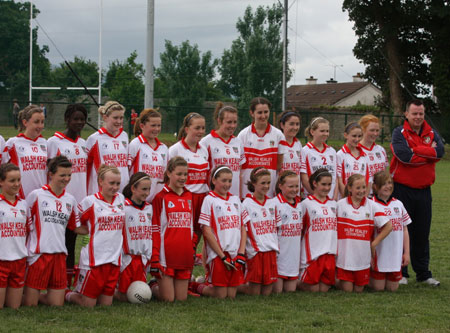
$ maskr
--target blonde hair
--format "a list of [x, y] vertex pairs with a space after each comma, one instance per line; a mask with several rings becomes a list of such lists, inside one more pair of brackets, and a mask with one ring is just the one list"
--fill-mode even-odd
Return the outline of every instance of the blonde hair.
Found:
[[214, 121], [216, 125], [216, 128], [218, 128], [219, 124], [218, 125], [218, 120], [223, 121], [226, 112], [232, 113], [237, 115], [238, 113], [237, 109], [235, 107], [227, 105], [224, 105], [223, 102], [219, 101], [220, 102], [217, 102], [213, 117]]
[[311, 132], [312, 130], [316, 130], [319, 126], [321, 123], [329, 124], [329, 121], [326, 119], [322, 117], [317, 117], [312, 119], [310, 124], [309, 125], [305, 130], [305, 136], [309, 138], [308, 139], [312, 140], [313, 138]]
[[103, 164], [101, 164], [97, 172], [97, 182], [99, 183], [100, 180], [104, 180], [105, 176], [106, 173], [108, 172], [112, 172], [112, 173], [120, 176], [121, 174], [118, 168], [114, 166]]
[[352, 194], [351, 193], [349, 190], [349, 187], [352, 187], [353, 185], [356, 181], [361, 179], [365, 179], [365, 177], [363, 175], [359, 174], [352, 174], [348, 179], [348, 181], [346, 185], [345, 184], [344, 196], [346, 197]]
[[205, 119], [204, 116], [203, 116], [198, 113], [194, 112], [190, 112], [184, 117], [182, 126], [181, 127], [178, 134], [177, 139], [180, 140], [186, 137], [185, 128], [190, 126], [192, 122], [193, 119], [199, 119], [197, 118]]
[[134, 131], [135, 137], [138, 137], [142, 132], [142, 128], [141, 130], [140, 124], [144, 124], [148, 122], [150, 117], [151, 118], [162, 118], [161, 114], [158, 111], [158, 109], [149, 108], [145, 108], [147, 109], [142, 110], [139, 116], [136, 120], [134, 127]]
[[369, 123], [373, 122], [378, 124], [381, 125], [380, 122], [379, 118], [371, 114], [367, 114], [369, 115], [364, 115], [364, 116], [360, 118], [359, 122], [358, 122], [361, 127], [362, 131], [365, 132], [369, 124]]
[[373, 192], [376, 196], [378, 194], [378, 190], [390, 180], [392, 181], [393, 180], [390, 174], [387, 170], [382, 170], [384, 171], [380, 171], [374, 174], [373, 179], [373, 184], [372, 186]]
[[298, 176], [294, 171], [290, 170], [285, 170], [281, 172], [277, 180], [276, 187], [275, 185], [275, 190], [276, 194], [282, 193], [281, 192], [281, 188], [280, 190], [279, 186], [284, 184], [286, 180], [286, 178], [294, 176], [298, 177]]
[[125, 107], [119, 103], [115, 101], [109, 101], [104, 105], [99, 107], [98, 109], [98, 113], [103, 116], [107, 116], [111, 114], [114, 111], [121, 111], [125, 112]]
[[21, 131], [25, 131], [25, 127], [23, 124], [23, 120], [29, 121], [34, 113], [43, 113], [43, 111], [39, 106], [32, 104], [30, 105], [29, 105], [19, 112], [18, 117], [19, 130]]

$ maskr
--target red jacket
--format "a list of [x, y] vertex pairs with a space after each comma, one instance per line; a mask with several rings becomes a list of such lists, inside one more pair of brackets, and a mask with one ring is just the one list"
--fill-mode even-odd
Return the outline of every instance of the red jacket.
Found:
[[[409, 122], [405, 120], [404, 124], [394, 129], [391, 144], [391, 149], [393, 153], [393, 157], [391, 161], [390, 170], [395, 182], [405, 185], [412, 188], [421, 189], [431, 186], [435, 180], [435, 163], [439, 161], [444, 154], [444, 146], [440, 137], [429, 125], [425, 120], [418, 135], [410, 126]], [[432, 142], [436, 142], [436, 148], [432, 147]]]

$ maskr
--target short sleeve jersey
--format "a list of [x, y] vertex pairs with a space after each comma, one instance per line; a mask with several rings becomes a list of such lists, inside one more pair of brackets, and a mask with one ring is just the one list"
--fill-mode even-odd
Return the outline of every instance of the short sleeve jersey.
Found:
[[79, 265], [81, 269], [87, 269], [109, 263], [118, 266], [121, 264], [120, 258], [123, 245], [123, 230], [125, 223], [124, 196], [118, 192], [114, 197], [111, 203], [106, 201], [100, 192], [85, 198], [78, 206], [80, 213], [80, 220], [81, 224], [88, 227], [90, 239], [88, 245], [84, 246], [81, 250]]
[[336, 201], [328, 199], [321, 201], [313, 195], [309, 195], [301, 204], [302, 205], [304, 214], [303, 219], [303, 231], [301, 257], [301, 267], [305, 268], [313, 261], [325, 254], [331, 254], [335, 255], [337, 250], [337, 226], [336, 205]]
[[230, 190], [231, 194], [238, 196], [240, 195], [240, 174], [241, 166], [246, 162], [244, 150], [242, 143], [239, 139], [233, 136], [226, 141], [221, 138], [214, 129], [210, 133], [200, 141], [200, 144], [205, 147], [208, 151], [210, 167], [211, 170], [220, 165], [228, 166], [232, 171], [233, 175], [232, 182], [232, 186]]
[[6, 143], [6, 150], [5, 155], [3, 158], [4, 163], [10, 162], [16, 165], [20, 168], [21, 176], [21, 188], [19, 192], [20, 197], [23, 199], [34, 190], [42, 187], [47, 181], [47, 141], [41, 136], [40, 136], [33, 140], [21, 133], [17, 136], [9, 139]]
[[0, 135], [0, 166], [3, 162], [3, 157], [5, 149], [5, 142], [4, 138]]
[[65, 191], [59, 195], [55, 194], [47, 184], [40, 189], [34, 190], [27, 198], [27, 203], [30, 210], [30, 233], [27, 242], [27, 246], [29, 254], [28, 261], [30, 265], [37, 260], [42, 253], [63, 253], [67, 254], [67, 249], [65, 243], [65, 236], [66, 228], [73, 230], [80, 225], [76, 199], [72, 195]]
[[276, 181], [277, 179], [277, 172], [278, 154], [281, 154], [280, 150], [280, 142], [285, 139], [283, 133], [278, 129], [269, 124], [268, 125], [263, 136], [259, 136], [253, 123], [251, 125], [245, 128], [239, 133], [238, 137], [241, 141], [244, 147], [246, 161], [242, 166], [242, 171], [241, 194], [244, 198], [249, 192], [246, 185], [250, 178], [250, 174], [253, 169], [257, 167], [263, 167], [269, 170], [271, 174], [271, 183], [270, 188], [267, 194], [271, 198], [274, 194]]
[[[376, 247], [376, 256], [373, 263], [373, 269], [380, 272], [399, 272], [401, 269], [401, 265], [403, 252], [404, 232], [405, 227], [412, 222], [402, 202], [394, 198], [392, 198], [386, 203], [375, 197], [372, 199], [382, 208], [392, 224], [392, 232]], [[374, 238], [378, 233], [378, 229], [375, 229]]]
[[300, 141], [295, 137], [290, 145], [285, 139], [280, 142], [280, 154], [284, 154], [283, 155], [282, 171], [287, 170], [293, 171], [300, 176], [301, 167], [302, 161], [302, 146]]
[[389, 221], [381, 207], [371, 200], [363, 198], [358, 209], [354, 207], [350, 196], [342, 199], [337, 202], [338, 234], [338, 241], [336, 266], [342, 269], [353, 271], [357, 271], [366, 269], [370, 267], [371, 257], [371, 252], [370, 243], [374, 232], [374, 228], [381, 228]]
[[[210, 227], [222, 251], [228, 252], [233, 259], [238, 253], [241, 240], [241, 229], [248, 221], [248, 215], [241, 205], [239, 197], [232, 195], [228, 193], [226, 198], [223, 198], [212, 191], [204, 198], [199, 219], [199, 224]], [[206, 243], [207, 256], [206, 263], [209, 264], [218, 254]]]
[[209, 191], [208, 182], [208, 173], [210, 169], [209, 162], [208, 163], [209, 157], [207, 149], [203, 145], [198, 144], [195, 152], [191, 151], [183, 137], [181, 140], [173, 145], [169, 149], [169, 159], [178, 156], [183, 157], [188, 163], [188, 178], [185, 185], [188, 190], [193, 193], [205, 193]]
[[387, 155], [385, 149], [381, 146], [377, 144], [373, 143], [370, 149], [360, 144], [359, 143], [359, 147], [363, 150], [367, 157], [368, 162], [369, 174], [369, 183], [373, 183], [373, 177], [376, 172], [382, 171], [388, 168], [388, 160]]
[[156, 142], [156, 147], [154, 148], [149, 144], [145, 137], [142, 134], [132, 140], [129, 146], [128, 161], [130, 172], [130, 176], [137, 172], [145, 172], [150, 176], [151, 182], [151, 187], [149, 196], [147, 197], [147, 201], [151, 202], [156, 194], [162, 190], [163, 186], [162, 182], [164, 178], [164, 173], [166, 169], [169, 157], [169, 152], [167, 146], [155, 138]]
[[60, 132], [55, 132], [54, 136], [48, 139], [47, 143], [48, 151], [48, 159], [60, 155], [66, 156], [72, 162], [72, 169], [71, 182], [66, 186], [66, 191], [74, 196], [78, 203], [87, 196], [87, 149], [85, 140], [80, 137], [78, 137], [75, 141]]
[[355, 157], [345, 143], [341, 150], [337, 154], [337, 161], [338, 159], [337, 168], [337, 176], [342, 178], [343, 184], [346, 185], [349, 177], [354, 174], [360, 174], [364, 176], [366, 180], [367, 185], [369, 181], [369, 174], [368, 161], [364, 152], [361, 148], [357, 147], [361, 154], [357, 157]]
[[114, 166], [118, 168], [121, 174], [120, 192], [127, 185], [129, 180], [128, 159], [128, 138], [127, 133], [122, 130], [115, 136], [111, 135], [105, 128], [101, 128], [90, 136], [89, 136], [86, 143], [86, 147], [88, 151], [87, 178], [87, 186], [88, 194], [95, 194], [98, 190], [97, 175], [97, 171], [101, 164], [104, 164]]
[[9, 202], [4, 196], [0, 194], [0, 260], [9, 261], [19, 260], [26, 257], [27, 255], [26, 241], [28, 229], [27, 222], [28, 224], [28, 213], [29, 211], [27, 207], [26, 201], [21, 199], [17, 196], [15, 202]]

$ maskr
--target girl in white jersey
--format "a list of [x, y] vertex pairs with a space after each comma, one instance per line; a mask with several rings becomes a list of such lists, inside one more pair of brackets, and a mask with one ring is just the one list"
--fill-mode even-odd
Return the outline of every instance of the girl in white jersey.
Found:
[[125, 197], [125, 213], [126, 221], [123, 233], [124, 240], [123, 244], [121, 270], [118, 287], [115, 294], [116, 298], [124, 302], [128, 301], [126, 293], [131, 283], [135, 281], [141, 281], [146, 282], [146, 268], [151, 258], [152, 246], [152, 217], [153, 213], [152, 206], [146, 200], [150, 192], [151, 184], [151, 179], [145, 172], [137, 172], [131, 176], [129, 184], [124, 188], [123, 193]]
[[[78, 233], [85, 233], [85, 229], [80, 225], [77, 207], [77, 202], [73, 196], [64, 190], [71, 179], [72, 163], [64, 156], [60, 155], [48, 160], [48, 173], [49, 183], [40, 189], [35, 190], [29, 194], [26, 200], [30, 211], [30, 233], [27, 240], [28, 256], [28, 264], [24, 295], [24, 305], [31, 306], [36, 306], [39, 302], [47, 305], [60, 306], [64, 305], [64, 296], [67, 285], [66, 266], [67, 249], [65, 245], [66, 227]], [[40, 292], [47, 289], [47, 293]]]
[[25, 278], [27, 250], [26, 247], [26, 239], [28, 231], [27, 224], [27, 219], [29, 212], [25, 200], [20, 199], [18, 195], [20, 188], [20, 182], [21, 180], [19, 167], [11, 163], [0, 165], [0, 225], [1, 229], [0, 240], [0, 310], [5, 305], [16, 310], [21, 303]]
[[337, 229], [336, 202], [328, 197], [331, 188], [332, 176], [326, 169], [318, 169], [310, 176], [310, 185], [314, 192], [301, 203], [304, 212], [303, 221], [303, 228], [301, 258], [300, 265], [301, 269], [300, 280], [300, 289], [315, 292], [327, 292], [330, 287], [335, 284], [335, 257], [337, 249]]
[[121, 174], [121, 183], [120, 191], [127, 184], [129, 179], [128, 160], [128, 137], [127, 133], [123, 131], [123, 123], [125, 108], [117, 102], [113, 101], [109, 101], [103, 106], [99, 107], [98, 111], [102, 118], [104, 126], [87, 138], [86, 145], [88, 152], [87, 177], [87, 189], [88, 195], [94, 194], [98, 192], [97, 175], [98, 170], [101, 164], [111, 165], [117, 167]]
[[9, 139], [6, 143], [6, 148], [2, 157], [3, 163], [11, 162], [20, 168], [21, 176], [21, 187], [19, 195], [23, 199], [34, 190], [42, 187], [47, 181], [47, 143], [41, 134], [44, 127], [44, 112], [36, 105], [29, 105], [19, 113], [19, 128], [22, 132], [17, 136]]
[[[371, 200], [366, 199], [366, 178], [360, 174], [355, 174], [349, 177], [345, 190], [345, 198], [341, 199], [337, 204], [338, 236], [337, 256], [336, 260], [337, 274], [339, 281], [338, 287], [344, 291], [349, 292], [362, 292], [369, 281], [371, 259], [375, 257], [377, 245], [391, 232], [392, 225], [388, 218], [381, 207]], [[373, 238], [374, 228], [378, 228], [379, 232], [375, 238]]]
[[139, 171], [147, 173], [150, 177], [151, 181], [151, 187], [149, 195], [146, 201], [151, 203], [155, 195], [161, 191], [163, 187], [162, 183], [169, 158], [168, 148], [164, 143], [160, 142], [157, 137], [161, 131], [161, 115], [157, 110], [151, 109], [144, 109], [140, 114], [136, 121], [134, 129], [135, 134], [135, 138], [131, 141], [129, 146], [128, 161], [130, 172], [130, 176]]
[[230, 193], [237, 196], [240, 196], [240, 178], [241, 166], [246, 162], [244, 149], [241, 141], [233, 135], [237, 127], [238, 119], [238, 114], [237, 109], [231, 106], [224, 106], [222, 102], [218, 102], [214, 114], [214, 119], [217, 125], [217, 129], [213, 130], [199, 142], [208, 150], [210, 167], [212, 169], [219, 165], [225, 165], [229, 167], [233, 173], [232, 187], [230, 189]]
[[246, 185], [249, 180], [251, 171], [257, 167], [265, 167], [271, 174], [271, 186], [268, 193], [269, 198], [273, 196], [275, 191], [275, 185], [277, 177], [277, 173], [281, 168], [283, 161], [283, 156], [280, 150], [280, 142], [285, 139], [283, 133], [269, 123], [270, 110], [271, 104], [268, 100], [262, 97], [255, 97], [250, 103], [250, 115], [252, 119], [252, 124], [241, 131], [238, 136], [243, 144], [245, 153], [246, 161], [242, 166], [241, 191], [241, 198], [244, 198], [249, 193]]
[[338, 196], [338, 191], [336, 175], [337, 165], [336, 151], [332, 147], [327, 145], [326, 142], [329, 136], [329, 121], [321, 117], [315, 117], [311, 122], [309, 126], [305, 129], [305, 136], [307, 136], [310, 141], [303, 147], [302, 154], [301, 179], [303, 187], [305, 191], [305, 196], [314, 192], [309, 185], [309, 179], [314, 172], [320, 168], [324, 168], [328, 170], [332, 176], [332, 183], [329, 195], [330, 199], [337, 200]]
[[[409, 240], [409, 235], [407, 225], [412, 222], [406, 210], [400, 201], [392, 197], [393, 189], [393, 179], [387, 171], [381, 171], [374, 174], [373, 183], [374, 195], [373, 200], [380, 205], [392, 223], [392, 231], [376, 248], [376, 255], [372, 263], [370, 285], [374, 290], [381, 291], [381, 290], [396, 291], [399, 286], [399, 282], [402, 278], [401, 267], [409, 264], [410, 257]], [[379, 232], [375, 229], [375, 235]]]

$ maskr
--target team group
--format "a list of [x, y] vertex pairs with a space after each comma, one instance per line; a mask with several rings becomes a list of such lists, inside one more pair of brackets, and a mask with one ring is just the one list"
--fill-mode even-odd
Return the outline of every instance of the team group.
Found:
[[[86, 140], [79, 137], [87, 119], [87, 112], [82, 104], [69, 105], [65, 113], [66, 130], [46, 140], [41, 136], [44, 125], [44, 113], [38, 106], [30, 105], [18, 114], [21, 133], [5, 142], [0, 135], [1, 164], [0, 169], [0, 307], [43, 304], [63, 305], [65, 300], [85, 306], [110, 305], [115, 297], [126, 302], [126, 291], [132, 281], [146, 281], [147, 271], [157, 280], [150, 283], [154, 296], [164, 301], [185, 300], [189, 293], [224, 298], [240, 293], [265, 295], [298, 290], [326, 291], [336, 283], [341, 290], [361, 292], [367, 284], [377, 290], [397, 290], [402, 266], [409, 264], [409, 239], [407, 226], [411, 221], [402, 203], [392, 197], [393, 181], [387, 170], [388, 162], [384, 148], [375, 143], [380, 131], [380, 121], [373, 115], [363, 116], [358, 123], [349, 123], [344, 130], [345, 143], [339, 153], [326, 144], [330, 129], [329, 122], [321, 117], [314, 118], [305, 131], [309, 141], [303, 148], [296, 137], [300, 128], [300, 114], [285, 110], [279, 117], [279, 129], [269, 124], [270, 102], [264, 98], [254, 98], [249, 107], [253, 123], [234, 136], [239, 121], [236, 108], [218, 103], [214, 115], [217, 128], [205, 136], [205, 118], [194, 111], [185, 117], [176, 143], [169, 148], [158, 140], [162, 119], [157, 109], [143, 109], [135, 124], [135, 137], [130, 143], [123, 129], [124, 107], [113, 100], [98, 109], [105, 125]], [[78, 267], [74, 270], [76, 234], [84, 235]], [[206, 276], [202, 281], [191, 277], [195, 261], [204, 265]], [[201, 235], [205, 238], [201, 256], [195, 253]]]

